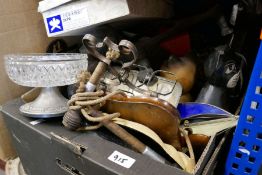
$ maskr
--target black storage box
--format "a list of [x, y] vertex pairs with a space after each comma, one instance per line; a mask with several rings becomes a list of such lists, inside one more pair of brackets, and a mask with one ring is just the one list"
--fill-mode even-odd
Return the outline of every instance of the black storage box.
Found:
[[[2, 109], [7, 126], [11, 134], [13, 143], [23, 164], [25, 170], [28, 175], [44, 175], [48, 174], [61, 175], [65, 174], [82, 175], [88, 174], [101, 175], [107, 174], [142, 175], [150, 174], [151, 175], [157, 175], [161, 174], [166, 175], [172, 174], [181, 175], [186, 175], [189, 174], [175, 167], [157, 162], [149, 158], [120, 145], [106, 140], [99, 136], [96, 132], [92, 131], [83, 133], [71, 131], [64, 128], [61, 123], [62, 118], [53, 119], [49, 120], [35, 119], [22, 116], [19, 112], [19, 108], [23, 102], [21, 99], [16, 99], [5, 104]], [[213, 165], [218, 156], [225, 139], [224, 134], [220, 134], [219, 136], [211, 138], [208, 145], [197, 164], [195, 174], [202, 174], [206, 172], [210, 172], [214, 167]], [[115, 151], [117, 151], [135, 160], [135, 161], [130, 168], [123, 167], [109, 160], [108, 157]], [[212, 153], [216, 148], [216, 153]]]

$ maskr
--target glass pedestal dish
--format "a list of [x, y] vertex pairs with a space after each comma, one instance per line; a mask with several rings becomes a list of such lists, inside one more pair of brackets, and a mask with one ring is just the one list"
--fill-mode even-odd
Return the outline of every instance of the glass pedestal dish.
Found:
[[17, 84], [24, 86], [33, 87], [42, 87], [40, 95], [33, 101], [25, 104], [20, 107], [20, 111], [23, 115], [31, 117], [40, 118], [46, 118], [62, 116], [67, 110], [67, 106], [66, 104], [68, 100], [59, 92], [57, 86], [63, 86], [73, 84], [77, 82], [76, 76], [83, 70], [87, 70], [87, 55], [83, 54], [35, 54], [23, 55], [19, 54], [15, 55], [5, 55], [5, 68], [8, 75], [11, 80]]

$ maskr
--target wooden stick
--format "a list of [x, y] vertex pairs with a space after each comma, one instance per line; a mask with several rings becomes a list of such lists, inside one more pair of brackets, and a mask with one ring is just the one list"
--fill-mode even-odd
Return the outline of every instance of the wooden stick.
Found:
[[105, 72], [107, 68], [107, 64], [103, 62], [99, 62], [92, 75], [89, 80], [89, 83], [92, 83], [93, 85], [97, 85], [100, 79], [103, 75]]

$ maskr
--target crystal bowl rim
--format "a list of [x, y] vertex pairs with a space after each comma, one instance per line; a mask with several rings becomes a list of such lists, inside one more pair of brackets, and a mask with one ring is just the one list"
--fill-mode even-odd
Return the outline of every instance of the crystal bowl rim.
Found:
[[[75, 53], [30, 53], [26, 54], [8, 54], [4, 55], [5, 62], [52, 62], [54, 63], [60, 61], [78, 61], [85, 60], [88, 58], [87, 54]], [[55, 58], [50, 58], [53, 56]]]

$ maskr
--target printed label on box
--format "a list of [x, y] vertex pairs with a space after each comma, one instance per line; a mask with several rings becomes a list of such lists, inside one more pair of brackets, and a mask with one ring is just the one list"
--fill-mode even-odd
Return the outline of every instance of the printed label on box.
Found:
[[49, 33], [54, 33], [58, 32], [63, 31], [63, 26], [62, 22], [61, 17], [60, 15], [55, 15], [57, 16], [51, 16], [53, 17], [46, 18], [48, 26]]
[[132, 158], [117, 151], [115, 151], [107, 158], [111, 161], [126, 168], [130, 168], [134, 163], [136, 160]]
[[80, 8], [82, 9], [78, 9], [67, 11], [65, 11], [58, 15], [49, 17], [46, 18], [48, 27], [48, 31], [50, 35], [51, 34], [59, 32], [73, 30], [79, 28], [79, 27], [89, 25], [89, 21], [87, 12], [87, 8]]

